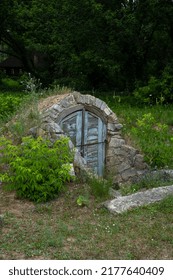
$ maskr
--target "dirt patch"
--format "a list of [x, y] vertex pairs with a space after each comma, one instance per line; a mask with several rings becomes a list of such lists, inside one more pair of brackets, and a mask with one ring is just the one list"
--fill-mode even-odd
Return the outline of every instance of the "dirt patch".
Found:
[[11, 192], [3, 191], [1, 187], [0, 189], [0, 202], [1, 200], [0, 209], [0, 214], [4, 214], [7, 212], [14, 214], [17, 217], [23, 217], [21, 216], [25, 215], [26, 211], [29, 211], [35, 208], [33, 203], [26, 200], [20, 200], [16, 198], [16, 195], [14, 191]]
[[65, 93], [65, 94], [50, 96], [46, 98], [39, 101], [38, 108], [39, 111], [42, 111], [47, 109], [55, 104], [59, 103], [60, 101], [69, 95], [69, 93]]

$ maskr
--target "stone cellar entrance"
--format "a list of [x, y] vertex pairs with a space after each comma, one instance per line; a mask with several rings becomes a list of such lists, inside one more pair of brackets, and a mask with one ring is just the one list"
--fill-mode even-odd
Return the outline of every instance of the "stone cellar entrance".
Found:
[[68, 92], [70, 93], [52, 96], [42, 100], [39, 104], [39, 108], [38, 108], [42, 115], [42, 119], [40, 127], [35, 129], [37, 134], [50, 139], [52, 142], [61, 137], [69, 136], [71, 148], [76, 150], [73, 165], [77, 172], [84, 169], [87, 170], [87, 167], [99, 176], [104, 176], [104, 170], [106, 174], [110, 174], [115, 184], [128, 184], [135, 181], [147, 172], [147, 166], [143, 159], [143, 157], [138, 150], [128, 145], [121, 135], [121, 130], [122, 126], [119, 121], [115, 113], [109, 108], [105, 102], [91, 95], [83, 95], [78, 92]]

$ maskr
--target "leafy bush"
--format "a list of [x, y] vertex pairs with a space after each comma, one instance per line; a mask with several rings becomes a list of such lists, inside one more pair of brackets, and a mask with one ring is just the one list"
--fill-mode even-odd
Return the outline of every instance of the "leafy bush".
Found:
[[8, 94], [8, 96], [6, 92], [6, 94], [1, 94], [0, 97], [0, 105], [1, 103], [0, 110], [0, 119], [4, 120], [5, 119], [9, 116], [11, 116], [19, 106], [22, 100], [23, 99], [19, 96], [13, 96], [12, 94]]
[[72, 178], [69, 172], [71, 168], [70, 163], [72, 160], [72, 154], [69, 150], [68, 142], [68, 138], [63, 138], [56, 141], [53, 145], [50, 141], [40, 138], [34, 139], [31, 137], [24, 137], [21, 145], [13, 145], [11, 141], [4, 138], [0, 138], [0, 143], [2, 156], [1, 159], [4, 164], [3, 171], [8, 163], [9, 169], [0, 176], [0, 180], [8, 183], [7, 188], [16, 190], [18, 196], [37, 202], [44, 202], [54, 198], [63, 188], [66, 181], [70, 180]]
[[166, 68], [163, 72], [161, 78], [151, 77], [149, 80], [147, 85], [142, 87], [138, 87], [133, 93], [133, 94], [135, 98], [138, 103], [155, 104], [160, 104], [171, 103], [173, 100], [173, 75], [172, 70]]

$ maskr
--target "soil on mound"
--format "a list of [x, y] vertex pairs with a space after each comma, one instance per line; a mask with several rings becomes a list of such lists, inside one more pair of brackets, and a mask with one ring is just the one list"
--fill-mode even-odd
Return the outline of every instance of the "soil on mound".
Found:
[[59, 103], [60, 101], [69, 95], [69, 93], [65, 93], [65, 94], [50, 96], [46, 98], [40, 100], [38, 104], [38, 110], [41, 111], [45, 110], [54, 105], [55, 104]]

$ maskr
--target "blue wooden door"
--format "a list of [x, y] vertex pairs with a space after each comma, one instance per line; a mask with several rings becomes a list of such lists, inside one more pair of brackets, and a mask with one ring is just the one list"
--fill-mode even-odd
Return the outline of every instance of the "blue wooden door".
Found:
[[61, 121], [60, 125], [63, 130], [71, 139], [73, 143], [77, 148], [85, 159], [88, 165], [94, 172], [100, 176], [102, 176], [104, 171], [105, 151], [106, 127], [106, 126], [102, 119], [93, 113], [85, 110], [79, 110], [67, 116]]

